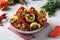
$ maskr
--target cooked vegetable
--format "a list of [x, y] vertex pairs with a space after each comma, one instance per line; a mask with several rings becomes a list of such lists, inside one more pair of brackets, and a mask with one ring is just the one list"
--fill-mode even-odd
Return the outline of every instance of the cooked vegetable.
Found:
[[16, 16], [12, 16], [10, 20], [10, 23], [14, 26], [15, 26], [18, 19], [18, 17]]
[[46, 16], [46, 12], [45, 9], [41, 8], [42, 9], [39, 9], [37, 14], [39, 15], [42, 14]]
[[56, 3], [54, 2], [48, 2], [45, 6], [41, 7], [43, 8], [50, 13], [48, 13], [48, 14], [50, 18], [53, 14], [54, 16], [54, 13], [56, 9]]
[[14, 3], [14, 0], [3, 0], [9, 5]]
[[8, 9], [8, 6], [4, 1], [0, 0], [0, 8], [1, 10], [5, 10]]
[[39, 23], [35, 22], [34, 22], [30, 24], [30, 29], [31, 31], [35, 30], [40, 29], [41, 25]]
[[25, 16], [27, 13], [27, 11], [24, 6], [21, 6], [18, 10], [16, 15], [21, 18], [25, 18]]
[[30, 7], [27, 12], [29, 13], [27, 14], [32, 13], [36, 15], [37, 14], [37, 10], [33, 7]]
[[42, 15], [39, 15], [37, 19], [37, 20], [42, 26], [46, 24], [47, 22], [47, 20], [46, 16]]
[[28, 23], [27, 23], [23, 20], [19, 19], [21, 20], [18, 20], [16, 24], [17, 24], [16, 27], [17, 28], [21, 30], [28, 31], [29, 31], [30, 27]]
[[[38, 30], [39, 29], [47, 23], [46, 13], [45, 9], [42, 9], [41, 7], [41, 9], [37, 11], [34, 7], [30, 7], [29, 10], [26, 10], [24, 6], [21, 6], [18, 10], [16, 14], [14, 14], [16, 15], [12, 17], [10, 21], [11, 24], [16, 28], [23, 31], [31, 31]], [[37, 13], [38, 13], [38, 14], [37, 15]]]
[[31, 13], [32, 14], [27, 14], [26, 17], [26, 21], [30, 23], [34, 21], [35, 19], [35, 15]]

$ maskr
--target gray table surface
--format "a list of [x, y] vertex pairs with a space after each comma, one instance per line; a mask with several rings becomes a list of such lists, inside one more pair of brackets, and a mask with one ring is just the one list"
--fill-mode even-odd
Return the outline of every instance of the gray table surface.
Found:
[[[9, 17], [8, 16], [8, 21], [4, 23], [4, 26], [2, 27], [0, 27], [0, 40], [22, 40], [22, 38], [20, 38], [20, 37], [9, 30], [8, 27], [10, 25], [9, 21], [11, 16], [14, 15], [20, 6], [22, 4], [16, 4], [8, 7], [10, 8], [10, 9], [6, 11], [2, 11], [7, 13]], [[48, 35], [51, 31], [52, 30], [55, 28], [55, 25], [60, 25], [60, 10], [58, 9], [55, 14], [55, 16], [50, 17], [49, 18], [47, 14], [48, 21], [50, 24], [50, 26], [46, 29], [42, 30], [39, 35], [40, 35], [37, 39], [37, 37], [34, 39], [30, 39], [33, 40], [60, 40], [60, 36], [59, 36], [55, 38], [49, 38]], [[29, 2], [26, 7], [27, 8], [31, 6], [35, 7], [37, 10], [42, 6], [46, 4], [44, 3], [47, 3], [47, 0], [42, 0], [44, 1], [36, 1], [32, 2], [34, 1], [29, 1]], [[1, 13], [1, 12], [0, 11], [0, 13]]]

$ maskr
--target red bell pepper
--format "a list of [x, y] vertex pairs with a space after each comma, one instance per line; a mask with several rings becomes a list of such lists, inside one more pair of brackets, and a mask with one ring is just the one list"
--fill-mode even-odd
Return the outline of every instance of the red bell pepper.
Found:
[[[16, 22], [16, 26], [17, 28], [20, 23], [20, 25], [24, 24], [25, 31], [29, 31], [30, 27], [29, 24], [24, 21], [25, 20], [20, 19]], [[20, 26], [19, 25], [19, 27], [20, 27]], [[22, 27], [22, 26], [21, 25], [21, 27]]]
[[0, 0], [0, 9], [2, 10], [6, 10], [8, 7], [8, 5], [2, 0]]
[[36, 9], [34, 7], [30, 7], [28, 11], [26, 12], [28, 13], [32, 13], [36, 15], [37, 13]]
[[38, 16], [37, 19], [37, 20], [42, 26], [46, 24], [47, 23], [47, 19], [46, 16], [45, 16], [42, 14]]
[[54, 28], [56, 29], [52, 31], [48, 36], [51, 37], [55, 37], [59, 35], [60, 35], [60, 26], [59, 25]]
[[16, 14], [16, 17], [17, 15], [20, 19], [20, 17], [24, 19], [26, 14], [27, 14], [27, 11], [24, 6], [21, 6], [18, 10]]

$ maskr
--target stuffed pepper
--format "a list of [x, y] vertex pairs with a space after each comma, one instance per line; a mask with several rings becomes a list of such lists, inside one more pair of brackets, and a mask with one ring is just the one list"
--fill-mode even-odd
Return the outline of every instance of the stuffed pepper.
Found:
[[0, 0], [0, 8], [1, 10], [5, 10], [8, 9], [8, 6], [4, 1]]
[[37, 15], [38, 15], [42, 14], [46, 16], [46, 10], [42, 8], [40, 10], [39, 8]]
[[18, 19], [18, 17], [16, 16], [12, 16], [10, 20], [10, 23], [14, 26], [15, 26]]
[[33, 7], [30, 7], [27, 12], [30, 13], [32, 13], [36, 15], [37, 14], [37, 10]]
[[30, 24], [30, 31], [36, 30], [41, 28], [41, 25], [39, 23], [35, 22], [34, 22]]
[[21, 19], [17, 21], [16, 24], [16, 28], [23, 31], [29, 31], [30, 28], [28, 23], [26, 23], [23, 19], [22, 21]]
[[9, 5], [14, 3], [14, 0], [3, 0]]
[[26, 21], [30, 23], [34, 21], [35, 19], [35, 15], [31, 13], [32, 14], [27, 14], [26, 17]]
[[16, 14], [19, 18], [23, 18], [24, 20], [26, 13], [27, 15], [27, 11], [24, 6], [21, 6], [18, 10]]
[[37, 18], [37, 20], [42, 26], [46, 24], [47, 23], [47, 19], [46, 16], [42, 15], [39, 15]]

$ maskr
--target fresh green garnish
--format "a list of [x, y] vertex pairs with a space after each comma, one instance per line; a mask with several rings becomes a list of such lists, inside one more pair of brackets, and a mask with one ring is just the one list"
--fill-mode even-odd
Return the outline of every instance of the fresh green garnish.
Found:
[[57, 2], [48, 2], [45, 6], [41, 7], [44, 8], [48, 13], [49, 17], [50, 17], [55, 14], [56, 9], [59, 8], [60, 8], [60, 2], [56, 1]]

